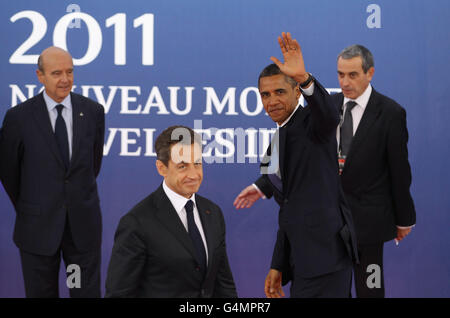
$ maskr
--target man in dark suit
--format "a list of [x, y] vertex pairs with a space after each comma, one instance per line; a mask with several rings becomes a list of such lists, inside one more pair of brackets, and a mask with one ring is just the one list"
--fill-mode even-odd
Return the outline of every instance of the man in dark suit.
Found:
[[139, 203], [121, 219], [117, 229], [106, 282], [106, 297], [161, 297], [168, 298], [177, 297], [190, 298], [199, 297], [203, 298], [214, 297], [237, 297], [234, 281], [229, 265], [226, 250], [224, 219], [221, 210], [216, 204], [197, 194], [203, 178], [201, 139], [190, 128], [182, 126], [172, 126], [163, 131], [156, 140], [155, 147], [157, 155], [156, 168], [164, 180], [159, 188]]
[[[358, 297], [384, 297], [383, 252], [384, 242], [395, 239], [397, 243], [409, 234], [416, 218], [414, 204], [410, 194], [411, 175], [407, 147], [408, 135], [405, 110], [393, 100], [375, 91], [370, 83], [374, 73], [374, 63], [372, 53], [366, 48], [359, 45], [351, 45], [339, 54], [337, 63], [338, 77], [342, 93], [333, 95], [333, 100], [342, 114], [342, 123], [337, 131], [338, 149], [340, 161], [341, 178], [344, 191], [352, 212], [357, 235], [360, 264], [354, 267], [356, 293]], [[378, 277], [369, 278], [376, 270]]]
[[[273, 195], [280, 206], [279, 217], [279, 228], [270, 271], [266, 279], [265, 290], [267, 297], [277, 297], [284, 296], [281, 286], [291, 280], [291, 297], [350, 297], [352, 258], [356, 259], [356, 245], [350, 212], [346, 207], [339, 180], [337, 163], [335, 130], [339, 121], [339, 115], [328, 94], [319, 82], [306, 72], [300, 47], [296, 40], [292, 40], [290, 34], [283, 34], [279, 41], [284, 59], [284, 64], [274, 58], [270, 58], [276, 63], [265, 68], [260, 75], [258, 85], [264, 107], [269, 116], [277, 123], [278, 130], [267, 152], [268, 159], [262, 165], [262, 176], [252, 185], [246, 188], [239, 194], [234, 203], [237, 208], [249, 207], [258, 199], [265, 196], [269, 198]], [[298, 106], [300, 91], [298, 82], [308, 105], [304, 108]]]
[[73, 280], [74, 286], [70, 290], [71, 297], [100, 297], [100, 266], [101, 218], [96, 178], [99, 173], [103, 154], [104, 132], [104, 111], [101, 105], [77, 94], [71, 93], [73, 81], [73, 67], [72, 58], [68, 52], [56, 47], [50, 47], [43, 51], [39, 58], [37, 74], [39, 81], [46, 87], [42, 93], [12, 108], [6, 113], [1, 131], [0, 148], [0, 175], [2, 183], [12, 202], [17, 214], [14, 232], [14, 240], [20, 251], [26, 293], [26, 297], [58, 297], [58, 278], [61, 254], [66, 266], [73, 265], [70, 272], [77, 275]]

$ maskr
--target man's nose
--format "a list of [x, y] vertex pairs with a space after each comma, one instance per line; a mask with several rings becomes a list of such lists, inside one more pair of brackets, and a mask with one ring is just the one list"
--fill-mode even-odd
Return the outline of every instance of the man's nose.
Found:
[[343, 76], [345, 77], [341, 78], [341, 84], [343, 87], [347, 87], [349, 84], [350, 83], [348, 78], [347, 76]]
[[269, 97], [268, 98], [268, 102], [267, 100], [268, 106], [273, 106], [277, 104], [278, 104], [278, 98], [275, 96], [271, 96]]
[[198, 172], [194, 165], [189, 165], [187, 172], [187, 176], [192, 179], [197, 179], [198, 177]]
[[63, 82], [67, 82], [69, 79], [69, 75], [65, 73], [63, 73], [61, 77], [61, 79]]

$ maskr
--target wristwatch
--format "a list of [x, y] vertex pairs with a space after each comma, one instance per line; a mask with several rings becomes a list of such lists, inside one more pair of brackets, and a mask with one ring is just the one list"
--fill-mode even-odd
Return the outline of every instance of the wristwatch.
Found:
[[308, 79], [305, 81], [299, 84], [301, 88], [306, 88], [314, 79], [314, 78], [311, 73], [308, 73], [309, 75]]

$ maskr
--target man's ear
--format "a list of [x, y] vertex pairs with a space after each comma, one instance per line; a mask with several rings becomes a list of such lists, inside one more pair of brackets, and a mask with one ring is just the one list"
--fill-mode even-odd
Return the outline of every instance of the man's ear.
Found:
[[374, 70], [375, 71], [373, 66], [369, 68], [368, 72], [367, 72], [369, 77], [369, 81], [371, 81], [374, 74]]
[[162, 177], [166, 177], [167, 175], [167, 168], [168, 168], [162, 161], [158, 160], [156, 160], [156, 167], [158, 172]]
[[43, 84], [44, 84], [43, 79], [42, 81], [43, 74], [44, 76], [43, 72], [38, 69], [36, 71], [37, 77], [40, 83]]

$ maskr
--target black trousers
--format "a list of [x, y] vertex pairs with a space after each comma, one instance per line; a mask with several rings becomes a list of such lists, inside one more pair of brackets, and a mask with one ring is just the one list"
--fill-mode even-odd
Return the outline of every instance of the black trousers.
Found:
[[59, 285], [58, 281], [61, 259], [61, 255], [67, 268], [72, 264], [77, 265], [80, 270], [79, 280], [80, 284], [77, 287], [75, 275], [77, 271], [73, 269], [67, 274], [68, 280], [72, 284], [65, 284], [69, 287], [70, 297], [77, 298], [100, 298], [100, 274], [101, 252], [100, 247], [94, 249], [87, 252], [79, 252], [73, 242], [68, 221], [67, 220], [61, 244], [56, 254], [49, 256], [39, 255], [20, 250], [22, 268], [25, 286], [26, 297], [31, 298], [59, 298]]
[[383, 251], [384, 243], [380, 243], [378, 244], [358, 246], [358, 251], [360, 264], [354, 266], [355, 288], [357, 298], [385, 298], [383, 259]]
[[351, 295], [351, 284], [352, 270], [351, 266], [342, 270], [316, 277], [310, 278], [294, 277], [291, 284], [290, 295], [291, 298], [349, 298]]

